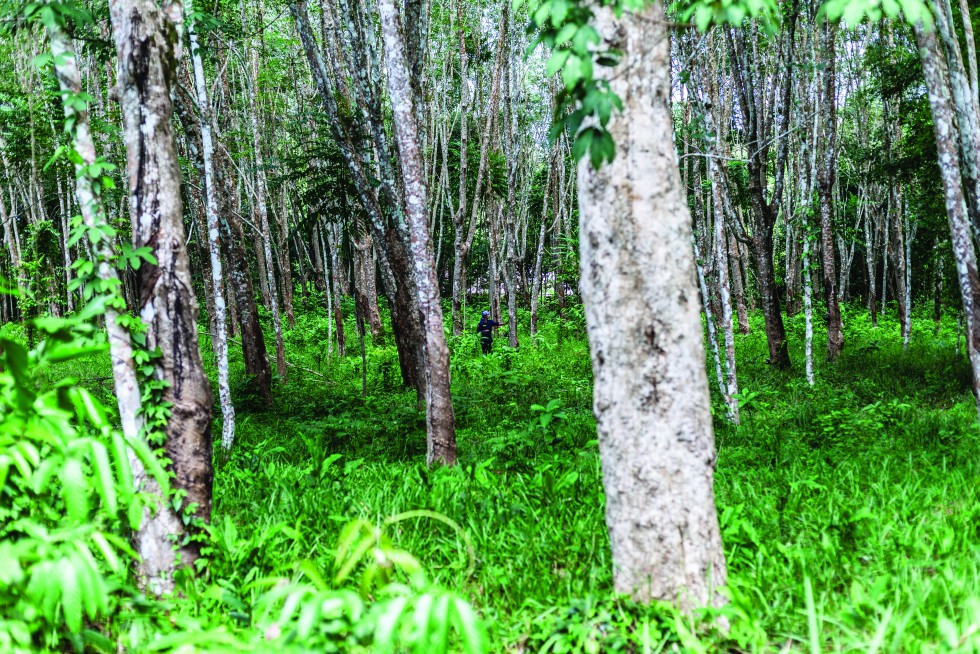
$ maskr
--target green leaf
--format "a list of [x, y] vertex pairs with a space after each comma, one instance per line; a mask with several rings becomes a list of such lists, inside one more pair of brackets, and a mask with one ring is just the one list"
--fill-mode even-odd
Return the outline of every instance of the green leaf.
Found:
[[572, 150], [572, 154], [575, 161], [581, 160], [590, 149], [591, 147], [594, 136], [594, 130], [588, 128], [577, 135]]
[[443, 643], [433, 643], [430, 639], [430, 631], [432, 623], [433, 614], [432, 610], [433, 606], [433, 598], [431, 594], [424, 594], [416, 600], [415, 608], [413, 617], [414, 631], [413, 637], [415, 641], [414, 654], [426, 654], [430, 651], [440, 651], [446, 648]]
[[574, 23], [566, 23], [557, 33], [554, 40], [555, 46], [560, 46], [574, 37], [581, 27]]
[[583, 60], [576, 55], [571, 54], [566, 61], [565, 65], [562, 70], [562, 79], [566, 89], [571, 90], [582, 80], [583, 74]]
[[381, 612], [377, 620], [374, 643], [380, 651], [389, 652], [393, 650], [396, 643], [395, 638], [395, 633], [397, 625], [407, 604], [407, 597], [396, 597], [382, 605]]
[[866, 8], [866, 0], [852, 0], [845, 9], [843, 15], [843, 21], [848, 25], [852, 27], [856, 27], [862, 22]]
[[571, 51], [567, 49], [556, 49], [546, 63], [546, 74], [549, 78], [562, 69], [571, 53]]
[[73, 522], [78, 523], [84, 522], [87, 518], [89, 509], [86, 482], [81, 464], [78, 459], [68, 458], [65, 463], [60, 476], [62, 484], [62, 496], [69, 519]]
[[466, 601], [461, 598], [452, 596], [452, 605], [456, 618], [454, 622], [460, 635], [464, 651], [468, 654], [483, 654], [486, 649], [486, 635], [482, 625], [474, 611]]
[[81, 630], [82, 618], [82, 603], [78, 575], [71, 559], [63, 559], [60, 566], [61, 602], [67, 627], [73, 633], [77, 633]]
[[100, 442], [94, 440], [91, 444], [93, 459], [93, 465], [98, 483], [97, 489], [106, 511], [113, 515], [118, 511], [118, 507], [114, 476], [113, 476], [107, 448]]

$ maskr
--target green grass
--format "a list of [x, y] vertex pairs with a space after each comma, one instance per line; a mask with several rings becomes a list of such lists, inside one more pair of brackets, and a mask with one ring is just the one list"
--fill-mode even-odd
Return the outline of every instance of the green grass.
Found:
[[[767, 364], [761, 317], [753, 316], [753, 334], [736, 337], [742, 401], [742, 426], [727, 425], [720, 397], [714, 397], [718, 458], [715, 489], [729, 569], [728, 635], [719, 634], [711, 617], [693, 623], [662, 606], [640, 607], [612, 594], [612, 564], [603, 516], [604, 502], [591, 401], [591, 370], [581, 318], [561, 321], [549, 314], [536, 341], [524, 337], [520, 351], [508, 351], [498, 339], [493, 356], [480, 357], [471, 333], [450, 342], [460, 458], [457, 468], [429, 470], [424, 464], [424, 417], [413, 394], [400, 389], [394, 346], [368, 347], [368, 396], [361, 398], [360, 361], [350, 328], [351, 357], [326, 357], [326, 318], [315, 309], [302, 314], [286, 338], [287, 360], [316, 374], [291, 367], [288, 379], [276, 388], [274, 406], [264, 407], [244, 396], [241, 361], [232, 360], [239, 408], [238, 437], [230, 456], [216, 455], [214, 531], [206, 577], [187, 586], [174, 611], [208, 625], [246, 623], [259, 590], [249, 584], [265, 577], [294, 575], [305, 560], [330, 578], [342, 528], [357, 517], [379, 526], [390, 516], [424, 508], [446, 517], [460, 528], [424, 516], [382, 526], [393, 545], [414, 554], [435, 581], [468, 597], [488, 625], [493, 652], [700, 651], [980, 652], [980, 433], [965, 355], [955, 353], [956, 323], [945, 323], [936, 335], [931, 320], [915, 320], [910, 349], [904, 350], [891, 313], [872, 328], [863, 310], [855, 306], [845, 313], [846, 352], [834, 366], [822, 363], [824, 333], [816, 332], [817, 385], [809, 388], [802, 377], [802, 315], [787, 321], [794, 372], [773, 371]], [[544, 428], [533, 406], [550, 402], [557, 417]]]
[[[285, 572], [299, 556], [329, 571], [340, 527], [356, 516], [372, 521], [413, 509], [430, 509], [463, 526], [477, 558], [470, 567], [463, 538], [443, 524], [428, 520], [406, 521], [390, 534], [398, 546], [416, 554], [437, 581], [468, 596], [487, 621], [496, 652], [548, 647], [549, 651], [646, 651], [680, 638], [662, 609], [640, 609], [611, 596], [611, 555], [604, 525], [600, 469], [591, 408], [591, 371], [582, 326], [547, 320], [542, 336], [513, 353], [498, 345], [493, 357], [480, 357], [468, 335], [453, 342], [453, 386], [461, 461], [455, 470], [427, 470], [423, 464], [424, 420], [412, 394], [397, 390], [397, 362], [392, 347], [369, 349], [369, 398], [361, 400], [358, 357], [326, 363], [320, 336], [301, 343], [297, 335], [322, 333], [322, 317], [307, 315], [287, 341], [290, 361], [321, 371], [330, 381], [292, 372], [270, 412], [245, 414], [231, 459], [220, 463], [215, 480], [215, 522], [229, 521], [253, 539], [280, 523], [295, 525], [302, 538], [292, 542], [280, 533], [241, 564], [230, 565], [234, 550], [216, 554], [215, 564], [234, 580]], [[716, 491], [730, 573], [732, 630], [725, 647], [835, 651], [971, 651], [980, 643], [980, 508], [976, 417], [965, 358], [954, 353], [955, 324], [934, 335], [931, 321], [916, 321], [910, 350], [903, 351], [896, 321], [887, 317], [874, 329], [858, 307], [846, 314], [847, 353], [832, 367], [818, 361], [816, 386], [811, 390], [801, 379], [802, 317], [788, 321], [796, 371], [786, 374], [769, 369], [761, 321], [753, 318], [753, 334], [738, 337], [739, 376], [746, 401], [740, 428], [717, 421], [718, 461]], [[564, 416], [542, 431], [530, 406], [559, 399]], [[820, 359], [823, 335], [818, 331], [814, 347]]]

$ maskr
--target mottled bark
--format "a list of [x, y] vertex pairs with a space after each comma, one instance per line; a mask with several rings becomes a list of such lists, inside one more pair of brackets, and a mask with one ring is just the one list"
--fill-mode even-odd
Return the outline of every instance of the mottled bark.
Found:
[[685, 609], [724, 602], [716, 589], [726, 584], [726, 570], [713, 496], [714, 440], [691, 243], [691, 220], [679, 175], [671, 123], [667, 26], [661, 2], [655, 1], [639, 12], [616, 19], [609, 8], [594, 6], [596, 26], [606, 45], [624, 53], [617, 67], [597, 70], [624, 102], [624, 112], [612, 116], [608, 127], [618, 146], [615, 160], [598, 172], [585, 159], [578, 166], [581, 250], [581, 284], [595, 381], [594, 396], [616, 591], [630, 593], [639, 601], [664, 600], [677, 602]]
[[887, 248], [887, 254], [891, 261], [894, 279], [895, 296], [898, 304], [900, 328], [903, 342], [907, 342], [910, 326], [909, 317], [909, 309], [907, 302], [905, 242], [903, 215], [903, 200], [901, 187], [897, 182], [889, 189], [889, 210], [893, 213], [890, 222], [890, 236]]
[[[204, 74], [204, 67], [192, 17], [188, 24], [188, 31], [198, 108], [201, 118], [202, 156], [203, 161], [207, 244], [210, 257], [210, 276], [214, 308], [213, 321], [214, 325], [213, 346], [218, 372], [219, 395], [223, 421], [221, 444], [225, 450], [229, 450], [234, 440], [235, 432], [235, 411], [231, 396], [229, 380], [226, 306], [223, 292], [224, 276], [220, 247], [218, 206], [210, 106]], [[184, 0], [186, 15], [193, 17], [192, 0]]]
[[717, 160], [711, 160], [709, 164], [709, 173], [713, 193], [715, 258], [718, 283], [721, 328], [724, 340], [726, 365], [725, 369], [724, 392], [729, 417], [735, 424], [739, 423], [738, 389], [735, 352], [733, 320], [725, 230], [724, 231], [725, 217], [721, 194], [720, 173], [717, 169]]
[[[455, 234], [454, 243], [453, 294], [452, 300], [454, 333], [462, 332], [464, 319], [462, 311], [467, 285], [467, 258], [472, 247], [477, 220], [484, 205], [483, 193], [489, 158], [491, 140], [500, 102], [500, 92], [503, 69], [507, 54], [506, 44], [509, 30], [509, 13], [510, 3], [504, 2], [502, 8], [501, 26], [498, 35], [495, 59], [487, 108], [484, 114], [485, 118], [484, 127], [480, 143], [480, 154], [468, 226], [462, 208], [454, 216]], [[466, 157], [466, 152], [461, 152], [462, 157]], [[465, 179], [461, 179], [461, 184], [466, 184]]]
[[[387, 213], [400, 212], [400, 203], [390, 168], [389, 148], [380, 119], [381, 101], [374, 93], [374, 84], [367, 74], [374, 66], [364, 56], [365, 52], [354, 52], [361, 57], [355, 78], [364, 121], [370, 122], [369, 127], [359, 123], [352, 127], [348, 118], [341, 118], [336, 96], [347, 91], [346, 87], [337, 87], [328, 75], [323, 55], [313, 37], [305, 0], [294, 0], [289, 5], [323, 106], [329, 118], [331, 131], [349, 171], [380, 255], [383, 286], [390, 302], [393, 335], [397, 346], [401, 373], [405, 384], [416, 389], [420, 395], [424, 392], [424, 372], [423, 331], [413, 273], [407, 250], [407, 234], [389, 220]], [[376, 171], [366, 169], [355, 143], [369, 142], [373, 139], [382, 178], [380, 187], [375, 185]]]
[[[169, 3], [163, 11], [154, 0], [110, 0], [110, 12], [118, 60], [118, 93], [123, 121], [123, 136], [127, 154], [127, 179], [134, 247], [149, 247], [156, 264], [144, 262], [139, 269], [139, 314], [146, 326], [146, 348], [161, 354], [153, 362], [154, 376], [167, 384], [161, 399], [170, 404], [170, 416], [165, 429], [165, 450], [174, 475], [173, 486], [184, 493], [183, 508], [205, 521], [210, 520], [212, 487], [211, 388], [203, 369], [197, 337], [197, 302], [193, 289], [185, 243], [180, 189], [181, 179], [171, 126], [171, 92], [181, 21], [181, 5]], [[199, 554], [196, 542], [182, 538], [186, 527], [168, 511], [159, 511], [146, 519], [135, 537], [152, 586], [158, 593], [172, 590], [172, 574], [177, 564], [191, 567]], [[180, 545], [170, 547], [173, 536]]]
[[[791, 367], [777, 289], [773, 259], [773, 233], [782, 200], [788, 151], [789, 122], [792, 96], [792, 82], [795, 48], [794, 44], [798, 4], [794, 1], [784, 25], [778, 63], [778, 73], [769, 85], [772, 93], [774, 119], [770, 120], [766, 113], [765, 80], [758, 79], [759, 69], [753, 63], [751, 39], [757, 38], [758, 29], [755, 25], [750, 29], [725, 32], [732, 65], [735, 92], [744, 120], [742, 128], [749, 156], [747, 164], [748, 174], [748, 192], [753, 223], [751, 247], [762, 304], [769, 354], [769, 363], [778, 368], [787, 369]], [[773, 141], [777, 148], [774, 168], [770, 169], [768, 158]], [[770, 174], [773, 180], [773, 189], [768, 196]]]
[[542, 280], [542, 270], [549, 217], [548, 207], [552, 182], [554, 175], [554, 163], [559, 154], [557, 142], [551, 156], [543, 196], [543, 205], [535, 258], [531, 295], [530, 322], [530, 333], [533, 337], [537, 332], [538, 309], [540, 300]]
[[[138, 382], [130, 333], [118, 321], [127, 310], [115, 264], [118, 256], [114, 246], [114, 231], [110, 226], [100, 194], [96, 193], [91, 178], [83, 169], [97, 160], [87, 108], [80, 111], [74, 103], [64, 102], [65, 117], [74, 121], [72, 145], [80, 160], [75, 166], [76, 178], [76, 195], [83, 224], [90, 232], [85, 240], [99, 279], [106, 282], [105, 291], [110, 297], [105, 309], [105, 320], [109, 346], [114, 389], [123, 433], [127, 440], [134, 443], [144, 439], [141, 394]], [[81, 78], [70, 40], [60, 25], [52, 20], [47, 27], [56, 75], [65, 100], [82, 92]], [[161, 559], [169, 558], [168, 542], [137, 541], [137, 550], [140, 555], [137, 574], [155, 590], [165, 590], [155, 585], [161, 579], [157, 567]], [[169, 502], [164, 500], [159, 483], [147, 474], [140, 460], [131, 453], [129, 460], [136, 488], [157, 497], [162, 519], [171, 524], [180, 523]], [[144, 521], [150, 515], [148, 510], [144, 515]], [[4, 206], [0, 192], [0, 207]]]
[[454, 465], [456, 460], [456, 445], [454, 415], [450, 392], [449, 357], [430, 236], [427, 212], [428, 202], [415, 116], [410, 70], [405, 58], [404, 45], [399, 17], [391, 0], [380, 0], [378, 5], [384, 42], [387, 85], [391, 100], [395, 131], [405, 192], [405, 214], [410, 236], [410, 254], [424, 330], [426, 360], [425, 371], [426, 393], [427, 462]]
[[960, 291], [966, 322], [967, 351], [973, 375], [973, 389], [980, 415], [980, 313], [980, 278], [978, 274], [976, 253], [963, 190], [955, 121], [945, 63], [939, 52], [935, 32], [919, 23], [914, 29], [929, 99], [937, 143], [938, 159]]
[[358, 226], [362, 233], [353, 240], [353, 256], [355, 300], [358, 304], [359, 310], [370, 328], [374, 344], [379, 345], [383, 337], [383, 328], [378, 303], [375, 271], [376, 267], [374, 256], [374, 241], [363, 225]]
[[836, 181], [837, 153], [836, 34], [836, 26], [829, 21], [824, 21], [821, 31], [824, 58], [822, 75], [823, 80], [820, 106], [818, 110], [821, 115], [821, 140], [823, 148], [821, 165], [818, 169], [817, 182], [821, 221], [821, 246], [824, 296], [827, 312], [827, 361], [836, 361], [844, 347], [844, 339], [837, 282], [835, 245], [833, 231], [833, 192]]

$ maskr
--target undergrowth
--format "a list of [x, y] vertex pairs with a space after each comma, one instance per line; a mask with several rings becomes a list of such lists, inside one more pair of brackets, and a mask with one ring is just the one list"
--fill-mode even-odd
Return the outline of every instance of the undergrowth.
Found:
[[[714, 397], [718, 458], [715, 490], [729, 570], [728, 606], [711, 615], [681, 616], [667, 606], [641, 607], [612, 592], [612, 562], [604, 522], [600, 463], [591, 408], [591, 370], [581, 313], [548, 314], [534, 339], [524, 333], [517, 352], [498, 339], [490, 356], [481, 356], [471, 333], [450, 340], [460, 459], [452, 470], [424, 466], [425, 417], [415, 396], [401, 387], [392, 338], [367, 346], [367, 396], [362, 396], [359, 348], [342, 359], [326, 351], [326, 316], [317, 308], [301, 313], [286, 338], [289, 377], [276, 387], [274, 405], [266, 408], [248, 397], [240, 359], [232, 359], [239, 412], [238, 435], [230, 455], [216, 454], [214, 517], [203, 576], [183, 581], [183, 597], [169, 604], [171, 625], [236, 632], [260, 623], [265, 579], [302, 577], [323, 588], [350, 588], [365, 612], [395, 584], [410, 584], [420, 569], [428, 575], [425, 588], [444, 589], [472, 604], [489, 633], [491, 652], [826, 651], [899, 652], [980, 651], [980, 500], [977, 413], [969, 388], [970, 374], [953, 321], [915, 320], [909, 349], [903, 348], [897, 323], [889, 313], [874, 327], [859, 306], [845, 312], [846, 353], [833, 365], [817, 361], [817, 384], [810, 389], [802, 376], [802, 315], [787, 320], [795, 371], [781, 372], [768, 367], [762, 317], [753, 316], [751, 334], [736, 336], [742, 425], [727, 424], [721, 397]], [[352, 562], [347, 575], [329, 576], [360, 541], [383, 553], [377, 565]], [[106, 384], [98, 364], [73, 373], [97, 388]], [[364, 640], [324, 639], [339, 651], [366, 646]], [[817, 330], [814, 350], [821, 353], [824, 334]], [[452, 647], [467, 646], [462, 628]]]

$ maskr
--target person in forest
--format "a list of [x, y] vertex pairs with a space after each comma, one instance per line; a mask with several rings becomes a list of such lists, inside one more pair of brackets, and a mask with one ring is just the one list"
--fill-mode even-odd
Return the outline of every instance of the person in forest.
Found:
[[493, 338], [493, 328], [501, 326], [500, 323], [491, 319], [489, 311], [483, 311], [481, 319], [477, 327], [477, 332], [480, 336], [481, 346], [483, 354], [488, 354], [491, 350]]

